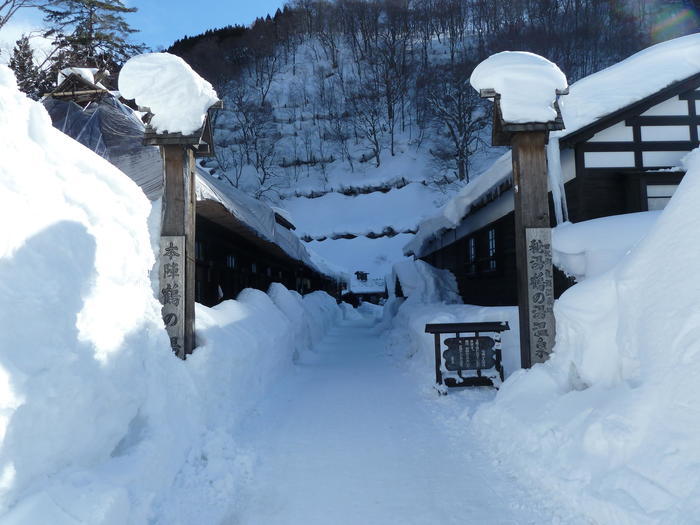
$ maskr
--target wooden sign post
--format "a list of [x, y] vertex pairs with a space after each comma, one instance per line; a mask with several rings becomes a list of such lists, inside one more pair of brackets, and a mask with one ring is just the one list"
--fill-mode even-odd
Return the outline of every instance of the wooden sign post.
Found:
[[185, 145], [161, 145], [161, 152], [164, 168], [164, 189], [162, 203], [161, 241], [159, 259], [160, 275], [160, 299], [163, 306], [163, 318], [173, 351], [177, 356], [183, 359], [194, 350], [195, 254], [195, 237], [196, 205], [194, 151]]
[[[512, 146], [516, 257], [521, 356], [521, 367], [527, 368], [547, 360], [553, 349], [555, 337], [553, 275], [546, 147], [550, 130], [565, 129], [558, 107], [556, 120], [544, 123], [508, 123], [503, 120], [500, 108], [500, 96], [492, 90], [481, 90], [481, 97], [494, 98], [493, 146]], [[556, 92], [560, 95], [567, 92]]]
[[[202, 128], [193, 135], [184, 136], [178, 133], [158, 133], [148, 126], [144, 139], [144, 145], [159, 145], [164, 169], [164, 185], [162, 202], [160, 251], [158, 256], [159, 272], [159, 298], [163, 306], [162, 315], [173, 352], [183, 360], [195, 349], [195, 276], [196, 268], [195, 245], [196, 217], [196, 173], [195, 156], [210, 156], [214, 145], [208, 116]], [[219, 109], [222, 105], [218, 103], [212, 109]]]

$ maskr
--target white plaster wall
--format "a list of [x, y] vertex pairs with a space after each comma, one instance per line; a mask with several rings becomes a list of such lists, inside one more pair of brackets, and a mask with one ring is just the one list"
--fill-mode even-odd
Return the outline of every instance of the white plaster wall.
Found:
[[686, 141], [690, 140], [690, 126], [641, 126], [641, 135], [642, 141]]
[[687, 101], [681, 100], [676, 96], [661, 103], [653, 107], [640, 115], [645, 116], [666, 116], [670, 115], [677, 116], [688, 115], [688, 106]]
[[680, 160], [689, 152], [685, 151], [646, 151], [642, 153], [644, 167], [672, 167], [680, 165]]
[[591, 142], [629, 142], [633, 141], [633, 132], [632, 127], [626, 127], [624, 121], [622, 121], [597, 133], [588, 141]]
[[604, 168], [627, 167], [634, 167], [634, 153], [630, 151], [631, 152], [584, 152], [584, 162], [586, 168]]

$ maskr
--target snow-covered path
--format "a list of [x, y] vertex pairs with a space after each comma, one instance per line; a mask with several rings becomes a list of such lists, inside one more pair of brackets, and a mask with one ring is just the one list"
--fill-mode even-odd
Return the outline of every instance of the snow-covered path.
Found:
[[[551, 523], [552, 516], [531, 503], [514, 481], [494, 470], [493, 465], [477, 451], [470, 451], [463, 435], [459, 441], [439, 419], [441, 403], [452, 403], [420, 391], [414, 382], [385, 356], [382, 341], [365, 321], [354, 321], [335, 328], [316, 350], [318, 354], [300, 364], [293, 374], [278, 382], [257, 410], [244, 423], [245, 428], [238, 444], [256, 451], [259, 460], [252, 479], [240, 496], [245, 503], [232, 511], [225, 523], [245, 525], [272, 524], [297, 525], [332, 524], [506, 524]], [[492, 390], [482, 389], [459, 397], [477, 405], [493, 396]]]

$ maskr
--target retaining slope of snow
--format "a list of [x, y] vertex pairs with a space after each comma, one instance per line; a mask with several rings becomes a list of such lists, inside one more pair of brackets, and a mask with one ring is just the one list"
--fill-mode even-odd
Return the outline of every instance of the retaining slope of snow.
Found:
[[573, 224], [568, 222], [561, 224], [552, 230], [553, 263], [561, 270], [578, 281], [603, 274], [615, 267], [620, 261], [639, 241], [645, 237], [660, 215], [660, 211], [647, 211], [599, 218]]
[[687, 175], [647, 236], [612, 271], [575, 285], [562, 296], [555, 308], [557, 323], [557, 342], [551, 361], [518, 373], [506, 382], [493, 403], [484, 407], [475, 415], [471, 429], [491, 444], [494, 455], [516, 475], [530, 482], [599, 523], [694, 523], [700, 510], [700, 415], [697, 408], [700, 404], [700, 312], [697, 305], [700, 294], [700, 231], [697, 226], [700, 219], [700, 153], [697, 149], [689, 158]]
[[[137, 185], [112, 165], [52, 127], [47, 111], [18, 92], [11, 71], [0, 65], [0, 156], [0, 219], [5, 226], [0, 237], [0, 315], [4, 321], [0, 337], [0, 520], [4, 524], [55, 523], [63, 525], [218, 523], [236, 496], [236, 488], [250, 468], [252, 456], [235, 445], [230, 432], [244, 412], [258, 403], [267, 386], [292, 365], [293, 356], [315, 342], [342, 315], [334, 300], [320, 291], [303, 299], [275, 284], [268, 294], [246, 289], [236, 301], [228, 301], [212, 309], [197, 306], [197, 333], [200, 348], [184, 363], [171, 353], [149, 277], [154, 260], [147, 223], [152, 206]], [[302, 337], [298, 325], [311, 326], [313, 339]]]

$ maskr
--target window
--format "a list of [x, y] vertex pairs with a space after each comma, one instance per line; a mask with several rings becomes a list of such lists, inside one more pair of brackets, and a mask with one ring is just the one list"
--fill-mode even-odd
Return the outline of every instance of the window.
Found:
[[257, 265], [256, 263], [252, 263], [251, 265], [251, 269], [252, 273], [257, 273]]
[[476, 237], [469, 237], [467, 244], [467, 273], [472, 274], [476, 273], [477, 269], [477, 265], [476, 263], [477, 259], [476, 244]]
[[195, 256], [196, 260], [204, 260], [204, 255], [205, 253], [204, 246], [203, 242], [199, 241], [195, 241]]
[[496, 230], [491, 228], [488, 232], [488, 270], [492, 271], [496, 270]]
[[647, 200], [647, 208], [649, 211], [658, 210], [662, 210], [667, 205], [678, 186], [677, 184], [650, 184], [646, 186]]
[[235, 256], [231, 255], [227, 255], [226, 260], [226, 267], [230, 269], [236, 268], [235, 267]]

